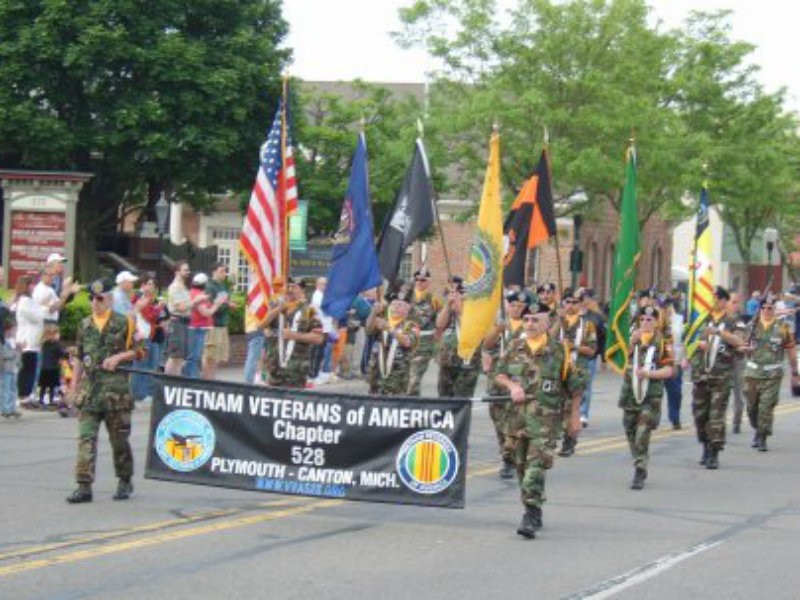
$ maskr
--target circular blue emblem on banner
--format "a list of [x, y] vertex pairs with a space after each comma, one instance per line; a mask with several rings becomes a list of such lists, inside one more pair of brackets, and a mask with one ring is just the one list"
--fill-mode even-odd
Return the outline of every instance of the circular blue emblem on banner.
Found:
[[179, 410], [170, 413], [162, 419], [156, 430], [155, 437], [155, 448], [162, 461], [171, 469], [181, 472], [188, 472], [196, 470], [205, 464], [212, 455], [215, 445], [216, 437], [214, 429], [208, 419], [200, 413], [190, 410]]
[[424, 430], [414, 434], [405, 441], [397, 455], [396, 468], [401, 479], [406, 486], [413, 491], [422, 494], [436, 494], [448, 488], [454, 482], [459, 470], [459, 460], [456, 447], [446, 435], [434, 430]]

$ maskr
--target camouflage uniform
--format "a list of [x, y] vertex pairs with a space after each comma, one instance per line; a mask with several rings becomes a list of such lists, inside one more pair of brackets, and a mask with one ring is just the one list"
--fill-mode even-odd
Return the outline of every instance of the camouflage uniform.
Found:
[[114, 355], [134, 348], [138, 360], [146, 355], [140, 342], [134, 343], [133, 336], [135, 325], [125, 316], [112, 312], [102, 331], [98, 330], [92, 315], [82, 320], [77, 333], [78, 356], [83, 365], [83, 373], [78, 393], [79, 423], [79, 436], [78, 453], [75, 473], [78, 484], [90, 485], [94, 481], [99, 425], [105, 421], [111, 445], [116, 476], [122, 481], [130, 481], [133, 473], [133, 457], [129, 441], [131, 430], [131, 414], [134, 404], [128, 374], [120, 371], [109, 371], [102, 368], [103, 361]]
[[[280, 318], [276, 318], [274, 322], [276, 329], [272, 344], [268, 345], [266, 362], [268, 370], [268, 382], [269, 386], [296, 388], [304, 388], [309, 374], [311, 358], [311, 352], [313, 344], [295, 341], [292, 353], [288, 359], [284, 355], [285, 366], [280, 366], [279, 341], [277, 329]], [[304, 300], [286, 306], [284, 310], [284, 327], [291, 329], [299, 333], [321, 332], [322, 326], [317, 311]], [[283, 342], [286, 353], [291, 342], [285, 339]]]
[[[693, 387], [693, 397], [692, 408], [698, 441], [717, 451], [721, 451], [724, 447], [726, 439], [725, 419], [733, 381], [736, 357], [736, 350], [719, 338], [718, 352], [713, 367], [709, 370], [710, 343], [705, 352], [698, 348], [690, 358]], [[725, 315], [716, 320], [709, 314], [707, 325], [744, 338], [744, 324], [729, 316]]]
[[[560, 319], [560, 325], [559, 336], [561, 340], [566, 342], [571, 351], [571, 361], [574, 371], [576, 383], [574, 394], [582, 396], [587, 384], [589, 375], [589, 363], [595, 356], [586, 356], [578, 352], [575, 345], [589, 347], [595, 352], [597, 348], [597, 332], [593, 322], [581, 316], [577, 316], [572, 324], [564, 317]], [[564, 415], [565, 425], [569, 421], [570, 411], [569, 405]], [[577, 339], [580, 332], [580, 340]]]
[[503, 374], [523, 387], [526, 396], [524, 404], [515, 407], [514, 418], [509, 424], [510, 433], [515, 440], [517, 472], [520, 480], [521, 500], [526, 507], [540, 508], [545, 500], [545, 472], [553, 466], [556, 441], [560, 435], [561, 417], [565, 404], [574, 390], [575, 381], [566, 350], [562, 344], [549, 336], [546, 344], [534, 354], [526, 339], [516, 339], [511, 342], [505, 355], [500, 359], [497, 369], [497, 375]]
[[[664, 381], [657, 379], [642, 379], [644, 391], [641, 403], [637, 403], [633, 388], [632, 375], [633, 368], [644, 367], [649, 348], [655, 348], [652, 366], [655, 370], [673, 364], [672, 344], [660, 331], [656, 331], [648, 344], [639, 341], [631, 346], [628, 361], [628, 366], [625, 374], [618, 405], [623, 411], [623, 425], [632, 458], [637, 469], [648, 469], [650, 432], [658, 426], [662, 401], [664, 393]], [[639, 364], [634, 365], [634, 348], [639, 345]]]
[[751, 341], [755, 348], [747, 360], [744, 375], [744, 389], [747, 402], [747, 412], [750, 423], [758, 436], [765, 440], [767, 436], [772, 435], [774, 415], [774, 410], [778, 403], [785, 356], [785, 351], [794, 347], [795, 342], [789, 325], [776, 319], [765, 329], [762, 319], [758, 319], [754, 326]]
[[429, 366], [429, 362], [436, 352], [436, 342], [434, 337], [436, 316], [443, 306], [443, 302], [441, 298], [429, 292], [425, 292], [419, 298], [415, 297], [409, 318], [417, 322], [420, 328], [419, 339], [411, 365], [410, 379], [407, 394], [411, 396], [419, 396], [422, 379]]
[[442, 334], [437, 360], [439, 365], [439, 369], [437, 390], [439, 397], [472, 397], [480, 374], [481, 354], [481, 347], [477, 348], [468, 362], [464, 360], [458, 355], [459, 321], [460, 317], [451, 312], [449, 320]]
[[[407, 394], [411, 370], [411, 366], [416, 347], [419, 341], [419, 333], [417, 323], [407, 318], [397, 325], [395, 329], [410, 337], [411, 345], [407, 348], [402, 347], [399, 343], [393, 344], [395, 337], [388, 331], [377, 332], [369, 360], [369, 393], [373, 395], [392, 396], [403, 396]], [[394, 359], [389, 363], [389, 359], [394, 344]], [[381, 370], [382, 357], [384, 361], [384, 374]]]
[[[489, 355], [491, 362], [491, 366], [487, 374], [487, 391], [489, 395], [508, 395], [507, 390], [495, 382], [499, 363], [512, 340], [519, 338], [523, 335], [522, 321], [508, 319], [500, 339], [493, 348], [484, 350], [485, 354]], [[504, 463], [514, 463], [514, 444], [509, 432], [509, 425], [514, 415], [514, 405], [510, 402], [494, 402], [489, 405], [489, 413], [494, 425], [499, 448]]]

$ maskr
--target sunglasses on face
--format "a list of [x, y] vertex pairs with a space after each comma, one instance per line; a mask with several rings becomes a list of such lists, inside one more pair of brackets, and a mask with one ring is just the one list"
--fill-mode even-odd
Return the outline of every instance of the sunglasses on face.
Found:
[[523, 321], [529, 323], [536, 323], [541, 322], [542, 318], [535, 316], [526, 316], [522, 317]]
[[642, 322], [654, 322], [655, 320], [655, 318], [651, 317], [641, 317], [640, 320]]
[[102, 294], [94, 294], [93, 296], [92, 294], [91, 300], [94, 301], [96, 300], [103, 301], [105, 300], [107, 296]]
[[774, 310], [775, 306], [773, 305], [768, 305], [764, 304], [766, 305], [762, 305], [762, 310]]
[[577, 301], [575, 300], [564, 300], [563, 303], [566, 304], [577, 304]]

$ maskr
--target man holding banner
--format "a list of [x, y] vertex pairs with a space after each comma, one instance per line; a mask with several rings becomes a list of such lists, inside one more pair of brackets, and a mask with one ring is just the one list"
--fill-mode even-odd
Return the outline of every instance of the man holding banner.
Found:
[[498, 365], [496, 383], [511, 395], [516, 410], [510, 429], [516, 443], [516, 462], [525, 513], [516, 533], [527, 538], [535, 538], [537, 530], [542, 527], [542, 505], [545, 500], [545, 473], [553, 466], [555, 449], [560, 432], [563, 411], [575, 389], [576, 382], [566, 346], [547, 333], [551, 324], [549, 306], [535, 302], [522, 311], [524, 336], [513, 340]]
[[99, 426], [105, 421], [113, 453], [115, 472], [119, 481], [114, 500], [127, 500], [132, 492], [133, 457], [129, 441], [133, 400], [128, 375], [116, 369], [121, 364], [145, 358], [146, 354], [142, 343], [134, 340], [135, 326], [133, 320], [111, 311], [112, 283], [100, 279], [89, 286], [93, 312], [79, 324], [77, 340], [78, 360], [74, 361], [74, 373], [71, 393], [79, 395], [76, 403], [79, 410], [79, 437], [78, 454], [75, 471], [77, 487], [66, 499], [71, 504], [91, 502], [93, 498], [91, 486], [94, 480]]

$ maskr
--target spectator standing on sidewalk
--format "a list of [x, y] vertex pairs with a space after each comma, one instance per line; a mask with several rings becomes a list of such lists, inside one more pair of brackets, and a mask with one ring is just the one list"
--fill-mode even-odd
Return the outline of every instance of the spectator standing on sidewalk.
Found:
[[13, 417], [18, 418], [22, 415], [17, 409], [17, 378], [20, 361], [20, 352], [17, 345], [16, 336], [16, 326], [13, 317], [7, 316], [3, 323], [3, 341], [0, 350], [0, 411], [5, 418]]
[[168, 288], [167, 306], [170, 317], [167, 333], [166, 345], [167, 357], [164, 373], [174, 375], [180, 375], [187, 357], [188, 347], [188, 329], [192, 306], [190, 293], [187, 284], [190, 274], [189, 264], [185, 261], [178, 261], [174, 267], [175, 276]]
[[140, 279], [129, 271], [123, 270], [116, 275], [116, 286], [113, 291], [112, 295], [113, 299], [112, 310], [124, 316], [132, 316], [134, 309], [133, 299], [134, 295], [134, 283]]
[[[67, 356], [61, 344], [58, 326], [50, 324], [45, 326], [40, 356], [41, 364], [38, 381], [39, 401], [40, 406], [54, 408], [57, 404], [61, 405], [63, 401], [56, 403], [56, 396], [61, 390], [61, 360]], [[44, 402], [47, 394], [48, 401]]]
[[602, 360], [606, 342], [606, 330], [605, 317], [597, 301], [595, 291], [591, 289], [583, 289], [582, 313], [585, 319], [593, 323], [596, 333], [596, 352], [594, 357], [588, 361], [588, 375], [580, 406], [580, 423], [583, 428], [588, 427], [589, 423], [591, 401], [593, 386], [598, 366]]
[[[184, 376], [197, 378], [201, 377], [202, 362], [205, 345], [205, 341], [209, 331], [213, 328], [213, 317], [223, 303], [222, 295], [212, 303], [205, 289], [209, 279], [205, 273], [197, 273], [192, 280], [190, 294], [192, 307], [189, 324], [187, 360], [184, 369]], [[227, 304], [227, 298], [223, 300]]]
[[212, 380], [216, 378], [218, 364], [228, 362], [230, 353], [229, 328], [230, 311], [232, 304], [229, 299], [230, 295], [227, 279], [228, 273], [227, 265], [221, 262], [214, 265], [211, 278], [206, 287], [206, 292], [211, 303], [218, 303], [218, 308], [213, 316], [213, 326], [209, 331], [206, 339], [203, 360], [203, 379]]
[[35, 301], [32, 295], [35, 287], [31, 276], [24, 275], [18, 279], [15, 288], [15, 297], [12, 307], [16, 317], [17, 327], [16, 339], [21, 352], [21, 365], [18, 376], [18, 396], [23, 399], [22, 407], [31, 408], [39, 408], [33, 397], [34, 386], [37, 380], [38, 358], [46, 319], [51, 318], [57, 309], [58, 303], [57, 298], [51, 300], [52, 304], [48, 306], [41, 305]]
[[[163, 346], [165, 335], [163, 325], [169, 319], [164, 299], [157, 297], [157, 286], [155, 278], [151, 276], [146, 276], [141, 279], [139, 292], [134, 296], [134, 313], [136, 324], [137, 338], [143, 342], [147, 355], [146, 357], [133, 363], [134, 368], [143, 370], [156, 371], [160, 367]], [[132, 394], [135, 400], [146, 400], [153, 397], [155, 386], [155, 379], [150, 375], [139, 373], [133, 373], [131, 379]]]
[[664, 387], [666, 392], [668, 409], [668, 417], [673, 429], [679, 431], [682, 427], [680, 413], [682, 402], [683, 369], [686, 364], [685, 349], [683, 341], [684, 317], [672, 300], [667, 300], [666, 304], [663, 309], [667, 314], [666, 318], [670, 324], [670, 330], [673, 334], [673, 375], [664, 381]]

